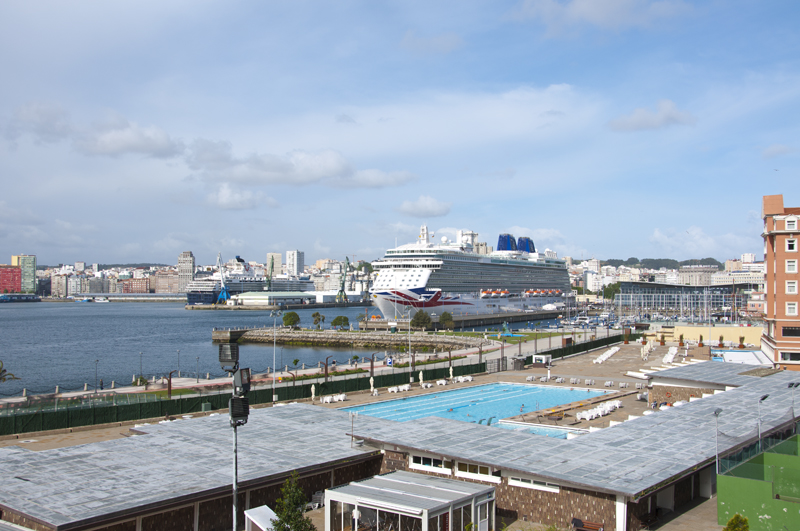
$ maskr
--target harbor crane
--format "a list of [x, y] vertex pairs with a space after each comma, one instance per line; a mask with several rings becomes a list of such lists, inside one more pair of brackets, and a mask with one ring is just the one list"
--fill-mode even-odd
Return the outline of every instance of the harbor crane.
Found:
[[218, 253], [217, 262], [217, 267], [220, 277], [221, 289], [216, 301], [216, 305], [217, 304], [221, 303], [225, 305], [230, 298], [230, 294], [227, 286], [225, 285], [224, 274], [221, 263], [221, 253]]
[[346, 303], [349, 302], [345, 290], [345, 286], [346, 280], [350, 264], [347, 256], [345, 262], [344, 270], [341, 277], [340, 287], [338, 292], [336, 296], [336, 302], [338, 303], [342, 302]]
[[267, 291], [271, 291], [271, 283], [273, 274], [274, 266], [274, 256], [271, 256], [270, 259], [269, 267], [267, 276], [266, 281], [267, 282], [265, 290]]

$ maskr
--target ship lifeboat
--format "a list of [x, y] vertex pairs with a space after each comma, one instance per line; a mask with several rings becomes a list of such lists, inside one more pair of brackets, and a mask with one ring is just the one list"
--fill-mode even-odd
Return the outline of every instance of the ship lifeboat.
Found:
[[500, 291], [500, 296], [503, 297], [508, 297], [509, 295], [509, 291], [507, 290], [504, 290]]
[[480, 292], [480, 297], [483, 298], [487, 298], [491, 296], [492, 292], [489, 290], [484, 290]]
[[500, 290], [495, 290], [491, 292], [491, 296], [492, 298], [496, 298], [500, 296]]

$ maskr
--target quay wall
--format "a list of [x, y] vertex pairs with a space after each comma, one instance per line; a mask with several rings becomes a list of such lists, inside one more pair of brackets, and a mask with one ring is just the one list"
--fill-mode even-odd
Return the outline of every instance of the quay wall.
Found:
[[410, 334], [397, 334], [337, 331], [332, 330], [316, 331], [281, 329], [274, 331], [270, 329], [247, 330], [237, 341], [241, 343], [272, 343], [274, 339], [278, 344], [293, 345], [308, 345], [332, 347], [377, 348], [394, 350], [411, 345], [411, 349], [426, 347], [439, 350], [453, 350], [485, 346], [490, 342], [480, 338], [457, 336], [434, 335], [414, 333]]

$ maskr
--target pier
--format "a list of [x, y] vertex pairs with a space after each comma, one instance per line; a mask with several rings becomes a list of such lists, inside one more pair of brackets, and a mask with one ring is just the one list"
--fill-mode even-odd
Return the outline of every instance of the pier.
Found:
[[[511, 312], [475, 315], [459, 315], [453, 314], [454, 329], [468, 328], [480, 326], [497, 325], [501, 325], [504, 323], [535, 321], [560, 318], [561, 312], [557, 311], [533, 311], [531, 312]], [[402, 329], [407, 330], [409, 321], [407, 319], [371, 319], [365, 322], [363, 321], [359, 323], [359, 328], [366, 330], [390, 330], [389, 322], [395, 323], [398, 330]], [[435, 325], [438, 323], [438, 316], [432, 316]]]

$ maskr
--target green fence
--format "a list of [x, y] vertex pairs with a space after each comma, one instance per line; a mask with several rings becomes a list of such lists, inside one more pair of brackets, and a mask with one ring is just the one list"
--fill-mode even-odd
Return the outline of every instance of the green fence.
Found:
[[[228, 407], [230, 391], [214, 394], [129, 403], [130, 397], [124, 398], [120, 395], [113, 401], [89, 401], [82, 405], [69, 406], [56, 410], [42, 408], [36, 411], [0, 416], [0, 436], [94, 425], [189, 414], [202, 411], [203, 403], [209, 403], [212, 409], [224, 409]], [[278, 401], [298, 400], [311, 398], [311, 385], [315, 386], [315, 396], [362, 391], [370, 389], [369, 372], [364, 372], [325, 382], [320, 379], [315, 381], [303, 380], [294, 384], [283, 385], [275, 389]], [[417, 379], [421, 370], [425, 382], [450, 377], [450, 367], [428, 368], [421, 366], [413, 371], [407, 368], [387, 374], [375, 375], [374, 388], [384, 388], [409, 383], [411, 377]], [[555, 359], [601, 347], [621, 340], [621, 336], [611, 336], [560, 348], [544, 351]], [[452, 366], [454, 377], [486, 372], [486, 362], [471, 364], [456, 364]], [[268, 403], [272, 401], [272, 388], [252, 390], [248, 395], [251, 405]], [[527, 356], [526, 363], [532, 363], [532, 356]], [[632, 341], [640, 336], [633, 335], [628, 338]]]

